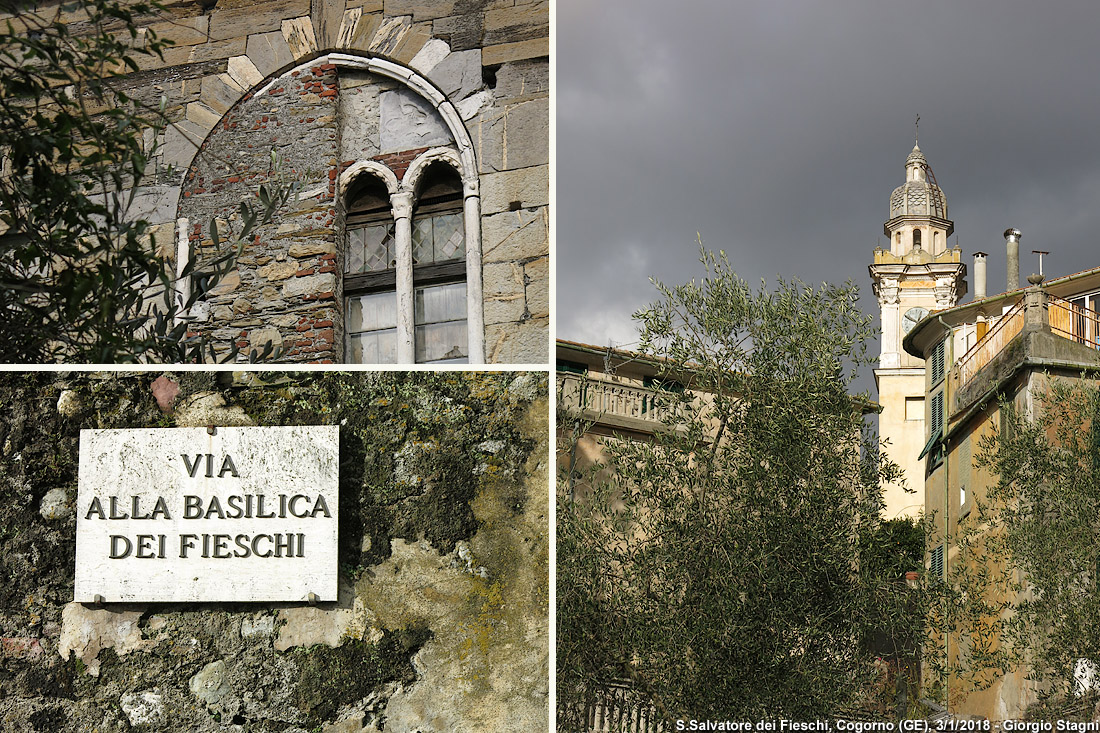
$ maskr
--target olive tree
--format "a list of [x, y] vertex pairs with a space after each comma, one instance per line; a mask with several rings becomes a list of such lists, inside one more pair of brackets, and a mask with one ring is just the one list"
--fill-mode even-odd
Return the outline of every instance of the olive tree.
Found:
[[633, 681], [666, 719], [813, 719], [854, 715], [893, 715], [884, 701], [888, 676], [878, 639], [910, 640], [923, 623], [916, 592], [907, 590], [897, 565], [874, 548], [897, 533], [881, 534], [882, 483], [900, 480], [900, 471], [883, 456], [865, 421], [866, 399], [849, 394], [856, 369], [867, 363], [866, 346], [874, 334], [870, 319], [859, 310], [854, 285], [810, 287], [796, 280], [754, 290], [734, 273], [724, 255], [703, 252], [704, 278], [677, 287], [655, 282], [661, 299], [634, 315], [640, 326], [639, 357], [661, 366], [664, 384], [663, 425], [650, 440], [605, 440], [606, 464], [589, 467], [569, 458], [586, 425], [567, 405], [559, 421], [558, 572], [558, 666], [559, 724], [573, 730], [588, 690], [609, 677]]
[[1093, 719], [1099, 680], [1097, 665], [1100, 661], [1100, 524], [1100, 391], [1094, 374], [1072, 384], [1055, 379], [1027, 412], [1010, 401], [1001, 401], [1001, 427], [983, 440], [979, 463], [995, 478], [971, 528], [959, 533], [985, 552], [976, 558], [969, 577], [951, 579], [951, 584], [961, 597], [982, 599], [978, 608], [957, 604], [958, 628], [973, 638], [983, 639], [984, 654], [964, 661], [957, 674], [987, 683], [1002, 672], [1022, 668], [1035, 685], [1040, 698], [1034, 714], [1041, 718]]
[[[156, 135], [166, 124], [164, 97], [159, 104], [142, 102], [118, 82], [128, 73], [139, 70], [139, 60], [160, 57], [169, 42], [141, 24], [161, 10], [156, 3], [100, 0], [44, 5], [28, 0], [2, 0], [0, 10], [9, 17], [0, 21], [0, 318], [0, 362], [70, 361], [89, 362], [196, 360], [202, 345], [187, 335], [186, 312], [233, 262], [235, 249], [260, 219], [269, 217], [289, 191], [260, 189], [259, 206], [243, 202], [236, 233], [221, 231], [224, 255], [198, 272], [193, 262], [177, 273], [163, 245], [171, 245], [172, 234], [157, 242], [149, 222], [131, 211], [146, 177], [165, 173], [154, 169]], [[172, 288], [177, 276], [203, 284], [189, 293], [176, 293]]]

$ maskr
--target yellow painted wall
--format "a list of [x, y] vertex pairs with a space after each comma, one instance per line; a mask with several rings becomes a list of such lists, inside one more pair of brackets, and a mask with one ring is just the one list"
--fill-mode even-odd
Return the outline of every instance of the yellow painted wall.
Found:
[[[905, 483], [914, 493], [907, 493], [900, 484], [888, 484], [884, 491], [884, 517], [888, 519], [902, 516], [915, 517], [919, 515], [924, 503], [924, 461], [917, 459], [927, 439], [924, 407], [923, 403], [925, 384], [924, 373], [917, 372], [912, 375], [900, 376], [881, 376], [879, 380], [879, 403], [882, 408], [879, 418], [879, 435], [890, 440], [884, 449], [887, 456], [904, 469]], [[906, 419], [906, 396], [922, 398], [918, 410], [921, 420]]]

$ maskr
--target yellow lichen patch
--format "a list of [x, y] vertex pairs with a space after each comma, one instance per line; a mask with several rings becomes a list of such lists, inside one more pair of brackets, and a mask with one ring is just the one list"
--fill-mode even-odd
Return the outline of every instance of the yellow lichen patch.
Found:
[[459, 647], [459, 659], [467, 664], [466, 670], [458, 679], [473, 684], [486, 680], [489, 675], [489, 655], [494, 634], [504, 622], [503, 617], [504, 601], [502, 584], [494, 581], [482, 595], [482, 601], [475, 620], [471, 623], [462, 625], [461, 629], [467, 635]]

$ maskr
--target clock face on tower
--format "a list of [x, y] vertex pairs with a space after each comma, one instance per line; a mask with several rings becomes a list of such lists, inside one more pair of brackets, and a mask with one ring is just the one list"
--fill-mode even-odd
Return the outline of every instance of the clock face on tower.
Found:
[[907, 334], [921, 319], [928, 315], [929, 311], [922, 307], [915, 307], [906, 311], [903, 317], [903, 332]]

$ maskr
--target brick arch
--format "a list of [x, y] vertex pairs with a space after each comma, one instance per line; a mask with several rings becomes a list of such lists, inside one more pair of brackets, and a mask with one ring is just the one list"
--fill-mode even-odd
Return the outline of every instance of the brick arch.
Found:
[[252, 86], [239, 92], [226, 113], [220, 116], [201, 102], [193, 103], [205, 108], [191, 113], [189, 104], [189, 120], [202, 119], [198, 126], [207, 133], [188, 163], [187, 172], [191, 171], [215, 130], [243, 103], [272, 90], [277, 82], [285, 77], [308, 69], [328, 66], [371, 73], [399, 82], [430, 103], [443, 121], [458, 151], [459, 169], [466, 195], [479, 195], [478, 169], [473, 141], [456, 107], [433, 82], [410, 67], [385, 58], [347, 50], [308, 54], [286, 65], [260, 80], [259, 71], [247, 55], [229, 59], [228, 72], [215, 78], [215, 82], [219, 82], [232, 94], [234, 90], [226, 85], [231, 83], [239, 85], [251, 81]]
[[[298, 198], [279, 210], [287, 215], [274, 232], [271, 227], [256, 234], [241, 261], [247, 263], [230, 276], [225, 287], [211, 293], [213, 303], [202, 314], [209, 324], [198, 328], [221, 333], [223, 345], [233, 340], [247, 352], [257, 328], [284, 346], [289, 358], [309, 360], [313, 357], [339, 359], [341, 287], [338, 276], [338, 191], [346, 169], [379, 174], [393, 195], [408, 186], [380, 161], [342, 162], [336, 108], [338, 70], [354, 70], [397, 82], [436, 111], [437, 139], [451, 138], [447, 146], [401, 152], [418, 171], [431, 159], [445, 159], [457, 168], [463, 183], [471, 364], [484, 361], [484, 331], [480, 205], [478, 169], [472, 140], [455, 106], [434, 84], [414, 70], [386, 59], [349, 52], [325, 52], [295, 62], [252, 86], [211, 127], [187, 168], [177, 206], [178, 262], [187, 263], [192, 245], [199, 251], [212, 252], [212, 238], [202, 228], [212, 218], [231, 217], [236, 204], [252, 195], [258, 185], [285, 176], [303, 182]], [[262, 320], [270, 315], [273, 290], [292, 304], [286, 310], [304, 315], [295, 323], [285, 311], [278, 314], [284, 326], [272, 327]], [[305, 199], [316, 211], [291, 223], [290, 219]], [[290, 151], [280, 156], [282, 168], [278, 171], [266, 157], [270, 151]], [[310, 160], [328, 172], [311, 178]], [[279, 239], [292, 241], [288, 250], [270, 244]], [[185, 296], [191, 284], [182, 282], [176, 286]], [[227, 324], [260, 323], [254, 328]], [[319, 341], [307, 343], [301, 332]], [[308, 238], [311, 232], [321, 232], [316, 240]], [[312, 327], [318, 323], [327, 324], [327, 330]], [[273, 264], [268, 257], [282, 258]]]

